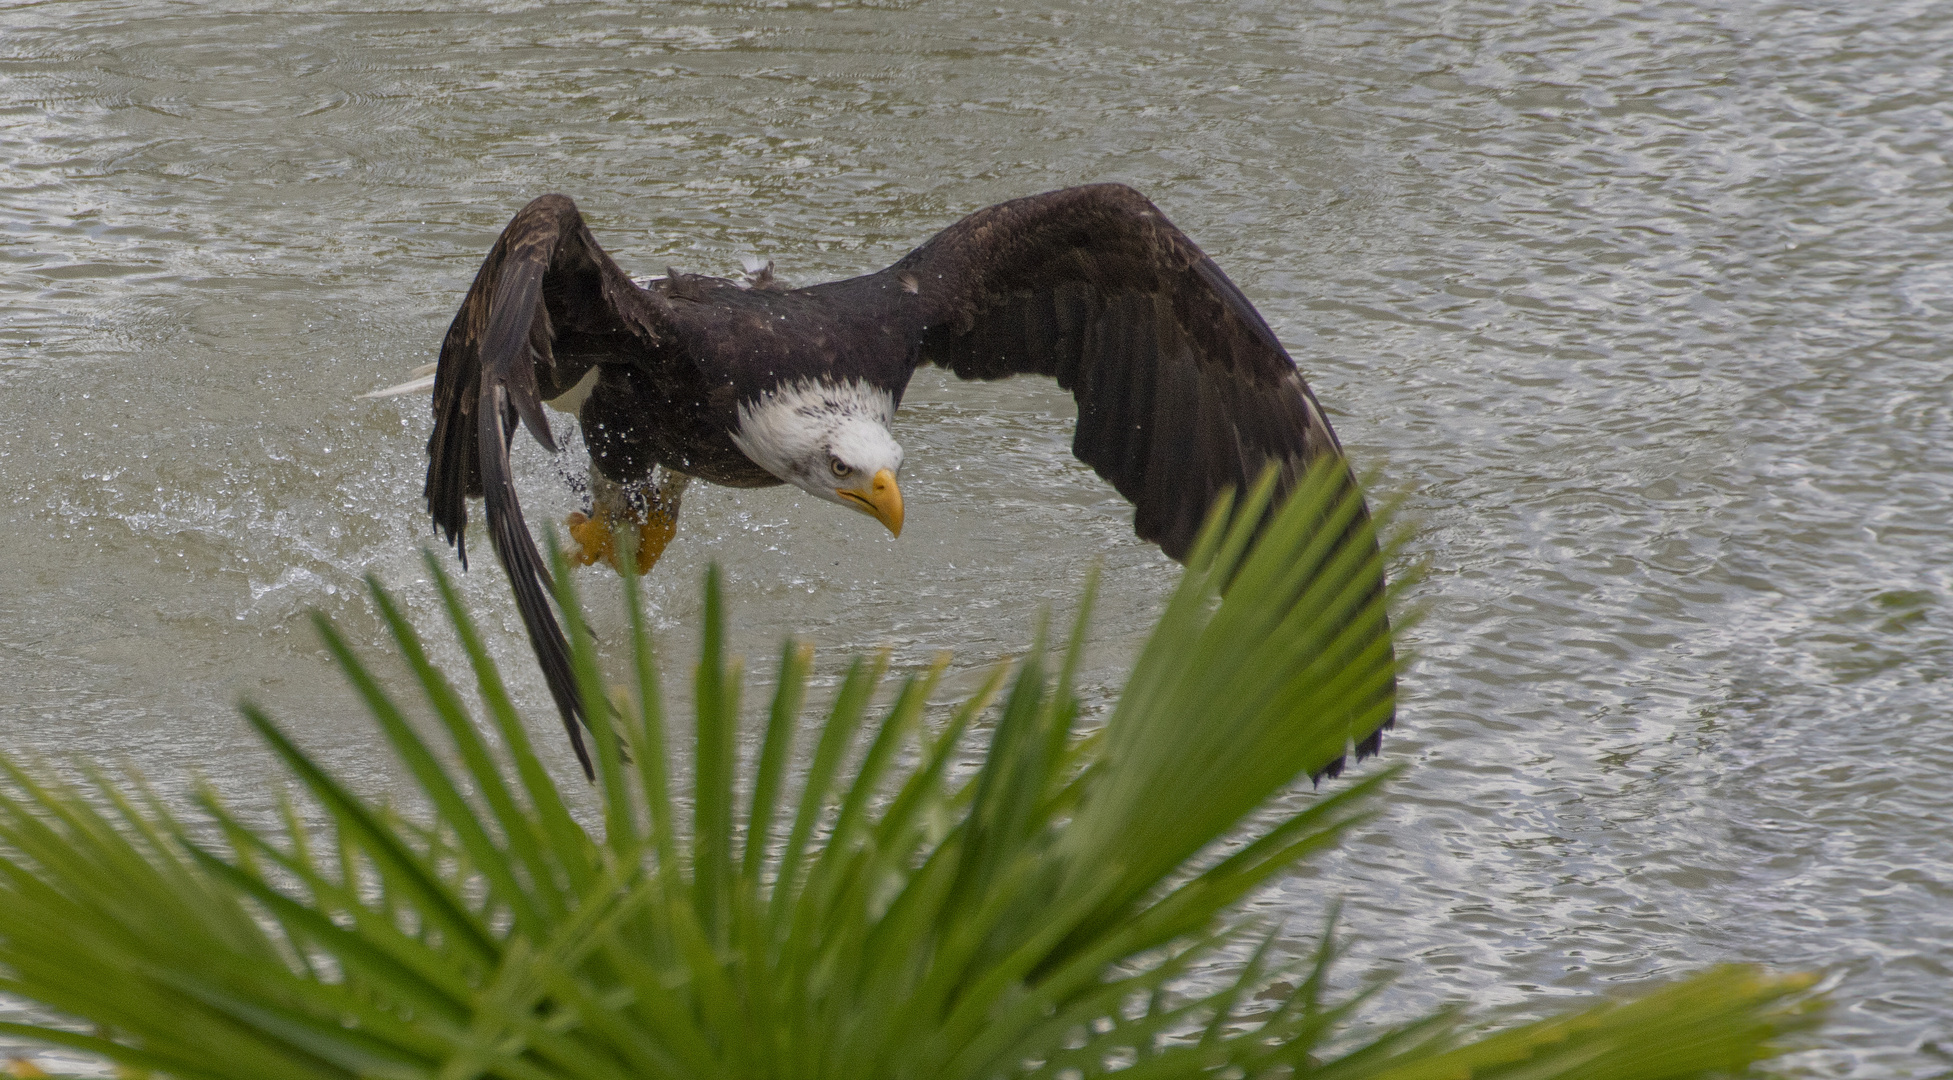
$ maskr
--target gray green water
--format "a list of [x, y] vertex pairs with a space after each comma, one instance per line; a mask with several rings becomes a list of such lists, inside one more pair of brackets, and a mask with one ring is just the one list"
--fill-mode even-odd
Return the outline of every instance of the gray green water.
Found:
[[[1383, 1018], [1454, 1000], [1496, 1005], [1613, 990], [1721, 960], [1755, 960], [1836, 972], [1834, 1022], [1796, 1068], [1821, 1076], [1922, 1077], [1953, 1069], [1953, 578], [1947, 566], [1953, 474], [1952, 258], [1953, 9], [1941, 4], [1381, 2], [1321, 3], [497, 4], [433, 13], [375, 3], [38, 3], [0, 9], [0, 746], [135, 764], [171, 794], [204, 773], [248, 803], [276, 774], [232, 710], [244, 694], [266, 703], [334, 764], [385, 790], [397, 776], [303, 622], [316, 606], [378, 640], [358, 579], [375, 571], [433, 618], [418, 556], [424, 404], [353, 399], [427, 361], [492, 236], [535, 193], [568, 191], [627, 270], [729, 273], [759, 255], [796, 283], [876, 269], [964, 211], [1081, 181], [1123, 180], [1146, 191], [1229, 271], [1291, 347], [1359, 462], [1407, 497], [1426, 610], [1391, 758], [1414, 766], [1361, 841], [1263, 900], [1305, 939], [1331, 896], [1346, 896], [1352, 973], [1397, 971]], [[909, 531], [891, 542], [868, 520], [787, 492], [699, 492], [650, 592], [666, 627], [691, 618], [705, 562], [725, 564], [741, 648], [760, 660], [787, 629], [808, 633], [828, 660], [886, 645], [906, 669], [952, 648], [956, 688], [1028, 641], [1037, 602], [1067, 606], [1096, 560], [1108, 569], [1088, 691], [1102, 705], [1176, 572], [1131, 536], [1121, 500], [1068, 456], [1069, 399], [1039, 383], [966, 386], [925, 373], [901, 416]], [[554, 726], [499, 572], [484, 564], [465, 583], [540, 724]], [[573, 508], [551, 461], [533, 449], [519, 462], [535, 519]]]

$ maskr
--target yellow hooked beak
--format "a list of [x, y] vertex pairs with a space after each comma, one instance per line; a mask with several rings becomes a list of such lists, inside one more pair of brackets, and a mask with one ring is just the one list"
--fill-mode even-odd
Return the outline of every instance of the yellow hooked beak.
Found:
[[882, 523], [893, 536], [899, 537], [904, 522], [904, 509], [902, 496], [893, 473], [887, 469], [878, 470], [863, 489], [836, 489], [837, 495]]

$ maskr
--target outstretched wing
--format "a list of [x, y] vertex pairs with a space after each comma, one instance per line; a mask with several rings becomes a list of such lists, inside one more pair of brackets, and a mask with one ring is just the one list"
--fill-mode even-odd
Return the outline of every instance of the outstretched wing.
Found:
[[[950, 227], [886, 271], [922, 323], [918, 360], [935, 363], [966, 379], [995, 379], [1024, 373], [1051, 376], [1072, 393], [1079, 408], [1073, 452], [1135, 505], [1135, 532], [1177, 560], [1186, 559], [1210, 505], [1226, 490], [1246, 491], [1270, 464], [1281, 470], [1280, 497], [1315, 459], [1341, 447], [1322, 409], [1270, 327], [1229, 278], [1149, 200], [1125, 185], [1105, 184], [1067, 189], [991, 206]], [[1375, 733], [1358, 741], [1359, 757], [1376, 750]]]
[[663, 301], [632, 283], [595, 242], [571, 199], [547, 194], [524, 207], [495, 242], [445, 337], [436, 372], [433, 404], [435, 420], [425, 492], [432, 519], [466, 564], [467, 497], [483, 497], [491, 543], [510, 580], [524, 624], [585, 773], [593, 769], [577, 725], [582, 713], [563, 633], [549, 605], [550, 577], [523, 517], [511, 476], [509, 452], [518, 419], [545, 448], [556, 449], [541, 403], [572, 387], [601, 355], [655, 343], [665, 323]]
[[1245, 490], [1272, 461], [1291, 483], [1308, 460], [1340, 449], [1336, 436], [1297, 368], [1260, 315], [1219, 268], [1150, 202], [1128, 186], [1103, 183], [1005, 202], [968, 216], [889, 269], [915, 297], [926, 324], [920, 357], [970, 380], [1034, 373], [1055, 377], [1079, 406], [1073, 451], [1135, 505], [1135, 531], [1176, 559], [1186, 558], [1207, 509], [1224, 489]]

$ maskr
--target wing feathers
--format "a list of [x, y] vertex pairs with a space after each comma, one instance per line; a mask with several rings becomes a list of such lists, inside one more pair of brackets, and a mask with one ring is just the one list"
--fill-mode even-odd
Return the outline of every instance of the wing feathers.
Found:
[[[557, 447], [542, 404], [575, 384], [606, 350], [642, 348], [656, 342], [668, 314], [659, 299], [634, 285], [597, 245], [570, 199], [546, 194], [519, 211], [489, 253], [444, 339], [435, 379], [435, 427], [430, 439], [426, 498], [435, 524], [466, 564], [467, 496], [484, 498], [491, 546], [509, 577], [517, 607], [585, 774], [592, 774], [592, 763], [578, 727], [585, 713], [569, 663], [566, 641], [551, 605], [550, 576], [524, 520], [513, 482], [509, 454], [517, 419], [545, 449]], [[567, 336], [575, 339], [575, 363], [559, 363], [559, 346]]]
[[1171, 337], [1171, 330], [1162, 335], [1156, 297], [1130, 294], [1114, 317], [1125, 329], [1122, 352], [1126, 363], [1118, 366], [1123, 368], [1124, 397], [1115, 413], [1118, 428], [1113, 443], [1119, 456], [1128, 461], [1145, 462], [1149, 456], [1155, 401], [1163, 340]]
[[522, 516], [519, 500], [510, 477], [507, 449], [514, 433], [507, 423], [516, 411], [509, 401], [506, 387], [484, 380], [481, 390], [481, 444], [499, 447], [502, 452], [483, 455], [485, 507], [492, 546], [508, 574], [522, 620], [577, 757], [586, 775], [594, 777], [593, 765], [578, 724], [586, 722], [583, 707], [579, 701], [565, 637], [550, 608], [548, 594], [553, 591], [551, 580]]
[[1096, 312], [1091, 290], [1084, 282], [1070, 281], [1059, 285], [1049, 294], [1056, 330], [1045, 342], [1046, 355], [1041, 358], [1040, 370], [1050, 369], [1061, 388], [1071, 391], [1079, 378], [1079, 365], [1083, 342]]
[[[1078, 406], [1073, 452], [1135, 504], [1134, 531], [1178, 560], [1187, 557], [1208, 508], [1228, 489], [1244, 490], [1271, 464], [1279, 468], [1285, 492], [1322, 453], [1340, 453], [1339, 441], [1299, 372], [1266, 321], [1222, 270], [1139, 193], [1121, 185], [1093, 185], [998, 204], [956, 223], [889, 269], [920, 284], [904, 316], [920, 324], [917, 359], [946, 367], [962, 378], [993, 379], [1015, 374], [1047, 374], [1072, 393]], [[1371, 733], [1355, 743], [1359, 757], [1375, 751], [1379, 737]]]
[[554, 245], [539, 250], [519, 252], [523, 255], [505, 267], [492, 300], [490, 320], [481, 351], [483, 388], [496, 385], [506, 389], [507, 397], [533, 437], [552, 453], [557, 448], [541, 403], [536, 377], [536, 360], [549, 360], [549, 318], [541, 303], [541, 285]]
[[1032, 373], [1050, 375], [1073, 393], [1080, 411], [1073, 452], [1136, 504], [1135, 529], [1175, 558], [1186, 557], [1206, 508], [1227, 488], [1244, 488], [1272, 461], [1291, 477], [1318, 454], [1340, 448], [1292, 362], [1265, 321], [1223, 272], [1142, 195], [1122, 185], [1094, 185], [998, 204], [958, 222], [890, 269], [922, 283], [915, 317], [923, 321], [918, 359], [946, 366], [964, 379]]

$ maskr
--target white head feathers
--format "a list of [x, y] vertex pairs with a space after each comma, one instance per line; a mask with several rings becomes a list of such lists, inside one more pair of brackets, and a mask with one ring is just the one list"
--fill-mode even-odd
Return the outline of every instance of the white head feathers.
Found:
[[835, 490], [886, 469], [898, 473], [904, 452], [888, 431], [895, 410], [892, 393], [859, 380], [839, 384], [820, 380], [802, 380], [775, 388], [756, 401], [740, 404], [738, 423], [730, 438], [746, 456], [775, 476], [829, 501], [845, 503]]

